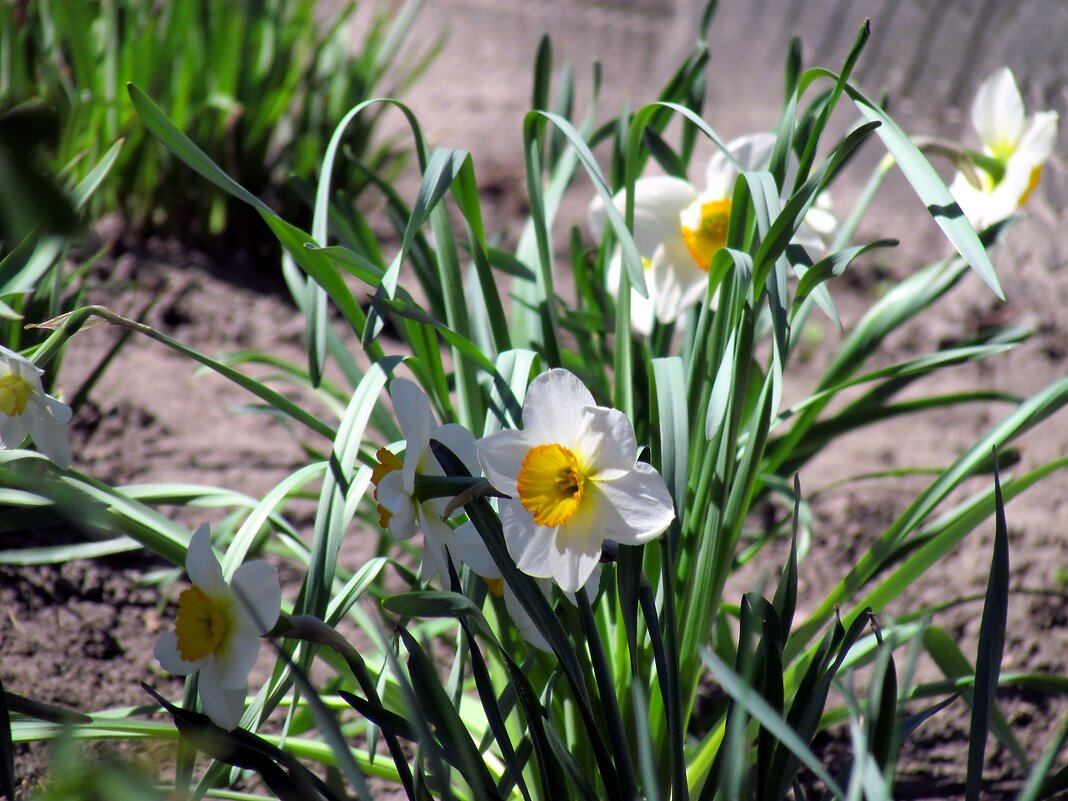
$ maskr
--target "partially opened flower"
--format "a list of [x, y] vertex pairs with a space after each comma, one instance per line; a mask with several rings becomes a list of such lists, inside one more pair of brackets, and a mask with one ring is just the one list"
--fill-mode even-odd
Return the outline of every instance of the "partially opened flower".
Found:
[[598, 564], [605, 539], [636, 546], [660, 535], [674, 518], [673, 505], [664, 480], [652, 466], [637, 461], [637, 443], [630, 421], [618, 410], [596, 406], [593, 397], [578, 378], [564, 369], [554, 369], [537, 377], [529, 386], [522, 412], [523, 429], [498, 432], [478, 441], [478, 457], [488, 480], [497, 490], [512, 497], [500, 501], [501, 519], [509, 551], [519, 569], [534, 577], [551, 578], [566, 592], [574, 592], [584, 586]]
[[437, 440], [447, 447], [474, 473], [479, 472], [474, 436], [460, 424], [439, 425], [435, 422], [428, 397], [414, 382], [398, 378], [390, 384], [390, 393], [398, 423], [405, 440], [403, 462], [396, 454], [384, 448], [377, 453], [379, 463], [372, 476], [381, 524], [399, 539], [409, 539], [421, 528], [424, 538], [424, 553], [421, 575], [424, 581], [434, 577], [446, 582], [448, 576], [445, 549], [453, 544], [452, 530], [442, 517], [448, 499], [436, 499], [420, 502], [414, 498], [416, 474], [439, 476], [445, 474], [430, 450], [430, 439]]
[[0, 345], [0, 449], [18, 448], [29, 435], [40, 451], [59, 467], [68, 468], [72, 460], [67, 428], [72, 416], [71, 408], [44, 393], [40, 377], [44, 372], [15, 352]]
[[1040, 180], [1042, 168], [1052, 153], [1057, 138], [1058, 114], [1054, 111], [1040, 111], [1029, 117], [1025, 113], [1023, 101], [1011, 71], [1005, 66], [989, 76], [981, 85], [972, 106], [972, 121], [983, 145], [982, 155], [987, 158], [978, 160], [976, 172], [980, 186], [975, 186], [962, 172], [956, 175], [949, 189], [971, 223], [979, 230], [1007, 218], [1024, 205]]
[[[634, 239], [645, 270], [648, 300], [633, 291], [631, 297], [632, 326], [638, 333], [649, 334], [655, 319], [669, 324], [689, 307], [699, 302], [706, 292], [708, 273], [713, 255], [725, 245], [731, 212], [733, 187], [739, 171], [722, 151], [717, 150], [706, 166], [704, 191], [700, 191], [686, 180], [667, 176], [639, 178], [634, 185]], [[727, 144], [727, 148], [743, 171], [760, 170], [768, 167], [776, 139], [770, 132], [741, 137]], [[600, 239], [608, 222], [603, 202], [598, 196], [590, 205], [589, 221], [593, 234]], [[623, 264], [618, 248], [611, 257], [606, 276], [609, 290], [617, 293]], [[822, 244], [811, 231], [799, 232], [798, 243], [807, 247]], [[621, 214], [625, 209], [625, 195], [619, 192], [613, 202]], [[824, 204], [821, 209], [825, 218], [827, 214]]]
[[187, 552], [186, 570], [193, 585], [179, 595], [176, 628], [161, 635], [155, 647], [155, 657], [166, 671], [186, 676], [199, 670], [199, 696], [204, 711], [217, 726], [229, 730], [237, 726], [244, 708], [248, 676], [258, 656], [262, 636], [274, 626], [280, 612], [281, 596], [277, 570], [263, 561], [248, 562], [236, 568], [230, 585], [223, 579], [221, 567], [213, 552], [208, 526], [203, 524], [194, 533]]

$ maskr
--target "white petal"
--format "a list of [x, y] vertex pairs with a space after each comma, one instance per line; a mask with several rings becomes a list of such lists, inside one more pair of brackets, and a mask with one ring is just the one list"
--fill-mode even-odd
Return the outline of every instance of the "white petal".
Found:
[[978, 89], [972, 108], [972, 118], [973, 124], [982, 142], [990, 151], [1000, 154], [1014, 149], [1024, 131], [1025, 118], [1024, 105], [1012, 73], [1007, 67], [1003, 67], [988, 77]]
[[275, 567], [263, 561], [254, 561], [240, 565], [233, 574], [231, 588], [235, 595], [237, 607], [241, 620], [248, 621], [247, 628], [257, 634], [262, 634], [271, 630], [277, 621], [280, 612], [281, 594], [278, 573]]
[[582, 412], [585, 407], [596, 405], [593, 396], [578, 377], [564, 369], [555, 368], [536, 377], [528, 388], [522, 412], [524, 430], [531, 444], [558, 443], [568, 447], [575, 442], [581, 430]]
[[479, 461], [486, 478], [494, 488], [503, 493], [514, 497], [518, 495], [517, 482], [522, 465], [532, 445], [525, 431], [518, 431], [506, 429], [490, 435], [478, 441], [476, 445]]
[[430, 431], [435, 426], [428, 397], [415, 383], [406, 379], [399, 378], [393, 380], [390, 386], [390, 393], [398, 423], [406, 441], [405, 454], [402, 473], [405, 490], [409, 493], [413, 491], [415, 474], [428, 448]]
[[199, 675], [198, 683], [200, 700], [203, 710], [216, 725], [228, 731], [234, 729], [240, 721], [243, 710], [247, 687], [235, 688], [224, 688], [220, 683], [220, 676], [214, 660], [209, 660]]
[[[649, 259], [663, 240], [679, 234], [679, 214], [697, 199], [698, 193], [695, 187], [685, 180], [667, 176], [656, 176], [638, 179], [635, 183], [634, 238], [640, 255]], [[619, 194], [616, 203], [622, 214], [624, 197]]]
[[637, 444], [633, 427], [626, 415], [618, 410], [601, 407], [587, 407], [584, 411], [583, 430], [575, 446], [575, 451], [586, 468], [601, 479], [618, 477], [631, 470], [637, 460]]
[[962, 173], [957, 173], [949, 187], [949, 191], [975, 230], [981, 230], [989, 224], [990, 220], [986, 210], [989, 206], [989, 194], [976, 189]]
[[210, 597], [215, 598], [227, 596], [229, 589], [223, 578], [221, 567], [212, 549], [210, 530], [208, 524], [202, 524], [196, 530], [191, 538], [186, 557], [186, 570], [192, 582]]
[[62, 470], [68, 468], [71, 463], [71, 451], [67, 429], [54, 418], [44, 400], [45, 396], [31, 397], [25, 416], [30, 418], [31, 424], [30, 434], [37, 448]]
[[67, 405], [50, 396], [45, 395], [44, 400], [48, 410], [57, 423], [64, 426], [69, 424], [73, 415], [72, 409]]
[[[602, 570], [602, 566], [599, 562], [590, 575], [581, 591], [585, 593], [588, 601], [592, 604], [597, 597]], [[573, 604], [577, 606], [577, 592], [575, 593], [564, 593], [564, 597]]]
[[[727, 143], [728, 150], [744, 171], [765, 170], [769, 165], [775, 142], [774, 134], [764, 132], [740, 137]], [[722, 199], [731, 196], [738, 172], [730, 161], [722, 151], [717, 150], [710, 159], [706, 169], [706, 188], [700, 197], [710, 200]]]
[[504, 590], [504, 599], [506, 608], [521, 636], [526, 642], [542, 651], [551, 652], [551, 647], [548, 642], [543, 636], [511, 588], [506, 584]]
[[415, 535], [416, 529], [416, 517], [415, 504], [410, 494], [404, 490], [403, 478], [399, 472], [393, 471], [384, 476], [380, 481], [377, 490], [377, 499], [379, 504], [391, 514], [388, 526], [391, 535], [398, 539], [408, 539]]
[[261, 644], [260, 638], [257, 634], [239, 630], [229, 632], [227, 642], [216, 650], [208, 659], [208, 664], [214, 664], [218, 677], [218, 682], [221, 688], [229, 690], [244, 689], [247, 685], [247, 678], [256, 662]]
[[655, 311], [656, 300], [651, 290], [651, 286], [647, 283], [650, 290], [650, 298], [644, 298], [633, 289], [631, 293], [631, 328], [637, 334], [648, 337], [651, 333], [656, 318]]
[[407, 438], [412, 432], [416, 432], [423, 428], [429, 431], [433, 419], [429, 399], [420, 387], [412, 381], [404, 378], [396, 378], [391, 382], [389, 391], [394, 407], [394, 411], [403, 435]]
[[1041, 165], [1051, 157], [1057, 139], [1059, 120], [1058, 112], [1053, 111], [1043, 111], [1035, 113], [1019, 142], [1014, 158], [1019, 158], [1029, 163], [1032, 167]]
[[606, 525], [605, 536], [623, 544], [640, 544], [658, 536], [667, 528], [675, 517], [674, 509], [666, 484], [658, 472], [648, 464], [638, 462], [630, 473], [616, 480], [595, 482], [590, 492], [591, 500], [595, 491], [602, 496], [594, 501]]
[[578, 511], [563, 525], [553, 528], [535, 525], [531, 514], [517, 501], [501, 501], [501, 518], [509, 551], [520, 571], [537, 578], [551, 578], [566, 592], [574, 592], [585, 583], [600, 558], [604, 527], [604, 521], [595, 505], [584, 502]]
[[529, 575], [539, 578], [548, 578], [552, 575], [546, 552], [553, 547], [556, 530], [535, 525], [531, 513], [525, 509], [517, 499], [503, 499], [499, 502], [500, 514], [505, 540], [509, 552], [519, 569]]
[[422, 581], [427, 582], [436, 578], [443, 587], [449, 587], [448, 561], [445, 550], [455, 551], [456, 547], [452, 531], [447, 524], [433, 514], [428, 512], [424, 505], [419, 508], [419, 520], [424, 542], [422, 563], [420, 576]]
[[[631, 327], [634, 332], [647, 337], [651, 332], [655, 316], [655, 288], [652, 282], [652, 271], [648, 267], [645, 272], [647, 293], [648, 297], [641, 296], [636, 290], [632, 289], [630, 298], [631, 314]], [[621, 252], [617, 247], [608, 263], [606, 273], [606, 285], [613, 298], [618, 297], [622, 267]]]
[[187, 662], [181, 657], [177, 647], [177, 637], [174, 631], [165, 631], [158, 639], [154, 649], [154, 655], [163, 669], [175, 675], [186, 676], [202, 668], [206, 662], [206, 658], [193, 662]]
[[430, 438], [438, 440], [455, 454], [475, 477], [479, 476], [480, 470], [475, 439], [472, 433], [466, 428], [459, 424], [446, 424], [435, 428], [431, 431]]
[[24, 357], [0, 344], [0, 357], [7, 368], [6, 372], [19, 374], [19, 365], [24, 364], [28, 364], [28, 362]]
[[817, 198], [814, 204], [805, 215], [804, 224], [821, 237], [830, 238], [838, 226], [838, 222], [829, 192], [822, 192]]
[[496, 579], [501, 577], [501, 573], [479, 533], [471, 523], [464, 523], [454, 531], [454, 546], [453, 557], [465, 564], [476, 574], [485, 578]]
[[1031, 172], [1018, 168], [1021, 163], [1017, 162], [1017, 167], [1010, 166], [1001, 182], [987, 191], [976, 189], [959, 173], [948, 188], [969, 221], [976, 230], [980, 231], [1011, 216], [1018, 210], [1021, 197], [1028, 188]]
[[683, 239], [679, 237], [665, 242], [654, 258], [652, 270], [653, 278], [652, 282], [656, 288], [656, 318], [663, 323], [670, 323], [677, 319], [683, 311], [703, 299], [707, 286], [708, 274], [697, 266], [689, 252]]
[[[602, 567], [599, 562], [591, 574], [581, 592], [585, 592], [588, 600], [592, 604], [598, 595]], [[576, 602], [572, 598], [572, 603]]]
[[34, 393], [42, 396], [45, 394], [41, 380], [41, 376], [45, 373], [43, 370], [17, 354], [12, 353], [13, 358], [9, 362], [13, 370], [11, 371], [16, 373], [28, 383]]
[[[1031, 184], [1033, 171], [1042, 169], [1040, 165], [1028, 163], [1018, 159], [1012, 159], [1001, 181], [989, 194], [989, 198], [987, 202], [987, 211], [991, 222], [1006, 218], [1018, 210], [1021, 204], [1021, 199], [1025, 199], [1032, 188]], [[1001, 216], [996, 216], [999, 210], [1003, 212]]]
[[769, 167], [776, 140], [774, 134], [767, 132], [759, 132], [757, 133], [743, 136], [728, 142], [728, 148], [745, 171], [765, 170]]
[[558, 527], [551, 547], [546, 555], [550, 566], [551, 576], [565, 594], [576, 592], [585, 585], [599, 563], [606, 534], [607, 518], [603, 515], [599, 504], [593, 504], [589, 495], [574, 515]]
[[609, 293], [614, 297], [618, 295], [622, 271], [622, 257], [620, 249], [617, 247], [613, 252], [606, 266], [605, 279], [606, 287]]
[[0, 447], [7, 449], [18, 448], [30, 433], [32, 425], [32, 416], [26, 413], [12, 417], [0, 413]]
[[[668, 176], [654, 176], [637, 179], [634, 188], [634, 225], [632, 231], [639, 254], [649, 259], [664, 238], [678, 233], [680, 212], [698, 198], [697, 189], [686, 180]], [[590, 226], [596, 238], [600, 239], [607, 225], [607, 216], [599, 196], [591, 205], [589, 215]], [[621, 216], [625, 214], [625, 192], [618, 192], [613, 199], [613, 204]]]

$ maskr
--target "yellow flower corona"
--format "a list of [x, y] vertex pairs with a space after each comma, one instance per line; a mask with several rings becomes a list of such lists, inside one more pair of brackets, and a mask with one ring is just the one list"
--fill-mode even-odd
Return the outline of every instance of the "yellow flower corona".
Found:
[[523, 462], [517, 481], [520, 502], [531, 513], [536, 524], [546, 526], [556, 526], [566, 522], [579, 508], [585, 495], [586, 474], [573, 452], [564, 446], [554, 443], [531, 448]]
[[373, 468], [371, 481], [375, 488], [373, 496], [376, 501], [376, 509], [379, 514], [379, 523], [382, 528], [388, 528], [392, 518], [393, 514], [379, 502], [378, 492], [380, 483], [384, 477], [391, 473], [403, 470], [403, 464], [399, 458], [386, 448], [381, 448], [375, 453], [379, 463]]
[[712, 258], [717, 251], [726, 246], [727, 234], [731, 212], [732, 200], [724, 198], [716, 200], [695, 203], [692, 207], [684, 211], [680, 217], [681, 222], [680, 231], [684, 242], [698, 268], [705, 272], [709, 270]]
[[192, 662], [202, 659], [214, 652], [225, 639], [230, 626], [223, 605], [218, 604], [198, 587], [192, 586], [183, 591], [178, 598], [178, 613], [175, 625], [178, 652], [185, 661]]
[[378, 460], [378, 465], [373, 468], [371, 481], [376, 488], [384, 476], [393, 471], [403, 469], [403, 465], [400, 459], [394, 454], [386, 448], [381, 448], [375, 453]]
[[31, 395], [32, 389], [27, 381], [17, 374], [10, 373], [0, 377], [0, 413], [10, 417], [20, 416], [25, 412]]

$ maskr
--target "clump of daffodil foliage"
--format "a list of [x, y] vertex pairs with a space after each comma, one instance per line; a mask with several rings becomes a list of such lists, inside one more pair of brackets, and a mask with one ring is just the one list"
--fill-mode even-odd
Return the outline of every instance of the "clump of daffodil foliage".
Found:
[[[608, 121], [595, 105], [582, 120], [549, 111], [552, 62], [547, 42], [537, 56], [535, 109], [525, 117], [524, 138], [531, 217], [514, 253], [489, 246], [469, 153], [430, 148], [412, 123], [423, 183], [412, 207], [388, 195], [397, 237], [378, 242], [357, 209], [332, 202], [338, 144], [351, 121], [381, 105], [362, 101], [342, 120], [323, 161], [312, 233], [301, 231], [229, 179], [135, 86], [129, 96], [148, 129], [193, 169], [254, 207], [288, 253], [282, 267], [310, 331], [306, 367], [272, 362], [332, 417], [139, 323], [91, 306], [53, 322], [57, 344], [94, 316], [153, 338], [236, 381], [308, 436], [309, 462], [261, 499], [216, 516], [214, 546], [206, 524], [190, 535], [144, 504], [168, 490], [103, 489], [68, 467], [56, 433], [70, 416], [35, 383], [38, 369], [13, 353], [0, 392], [3, 446], [16, 449], [27, 433], [56, 466], [51, 484], [36, 471], [32, 491], [112, 504], [95, 518], [186, 569], [190, 582], [154, 652], [163, 671], [190, 677], [181, 704], [148, 687], [158, 708], [110, 713], [81, 732], [182, 739], [175, 791], [221, 794], [251, 771], [278, 798], [372, 796], [372, 776], [413, 799], [683, 799], [892, 798], [900, 743], [966, 687], [972, 722], [965, 797], [979, 799], [987, 734], [1015, 743], [996, 705], [1009, 592], [1005, 502], [1066, 465], [1062, 459], [1001, 480], [995, 452], [1068, 402], [1066, 379], [1018, 402], [949, 465], [829, 584], [799, 605], [797, 585], [811, 538], [803, 480], [808, 462], [843, 435], [919, 408], [951, 409], [981, 396], [921, 394], [896, 407], [897, 392], [950, 365], [994, 357], [1027, 336], [1017, 330], [993, 331], [899, 363], [868, 366], [884, 340], [947, 294], [971, 271], [1002, 292], [987, 252], [1028, 198], [1057, 135], [1054, 113], [1026, 116], [1011, 72], [1000, 70], [982, 84], [972, 113], [984, 151], [956, 147], [963, 173], [947, 187], [914, 141], [850, 79], [870, 33], [866, 23], [840, 73], [802, 67], [796, 46], [788, 59], [786, 103], [765, 130], [726, 141], [703, 100], [709, 56], [703, 44], [688, 56], [658, 99]], [[945, 250], [901, 280], [837, 341], [826, 371], [809, 395], [787, 406], [783, 391], [805, 323], [815, 313], [839, 323], [833, 290], [843, 271], [868, 269], [866, 254], [897, 243], [863, 234], [860, 222], [895, 164], [946, 235]], [[911, 607], [909, 589], [934, 563], [973, 533], [994, 529], [994, 544], [977, 651], [971, 656], [941, 627], [940, 611], [958, 601], [951, 587], [938, 608]], [[835, 208], [830, 185], [855, 169], [861, 146], [887, 151], [853, 208]], [[558, 231], [556, 210], [580, 168], [593, 181], [586, 228]], [[1043, 761], [1020, 764], [1032, 799], [1057, 791], [1055, 764], [1068, 730], [1063, 724]], [[771, 587], [728, 598], [727, 581], [741, 565], [758, 561]], [[825, 761], [811, 750], [818, 733], [834, 726], [849, 741], [849, 759]], [[923, 652], [947, 680], [918, 685], [897, 666]], [[310, 494], [317, 499], [314, 523], [303, 531], [289, 520], [289, 500]], [[342, 543], [373, 539], [375, 556], [354, 565]], [[1030, 686], [1063, 693], [1063, 678], [1029, 676]], [[840, 140], [828, 133], [832, 114], [854, 122]], [[702, 137], [715, 151], [706, 164], [690, 165]], [[267, 661], [251, 694], [249, 673]], [[329, 784], [309, 763], [331, 766]], [[557, 93], [572, 95], [567, 70]]]

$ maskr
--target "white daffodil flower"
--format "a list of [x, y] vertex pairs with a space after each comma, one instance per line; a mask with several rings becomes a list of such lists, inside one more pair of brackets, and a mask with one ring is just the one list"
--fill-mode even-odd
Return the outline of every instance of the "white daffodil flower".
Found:
[[[632, 328], [639, 334], [649, 335], [655, 319], [663, 323], [671, 323], [686, 309], [699, 302], [706, 292], [708, 273], [713, 255], [725, 245], [731, 212], [732, 196], [738, 170], [722, 151], [717, 150], [706, 167], [704, 192], [682, 179], [666, 176], [640, 178], [635, 182], [633, 236], [644, 266], [648, 300], [632, 290], [631, 301]], [[776, 138], [768, 132], [737, 138], [726, 146], [743, 171], [762, 170], [768, 168]], [[591, 231], [598, 239], [603, 235], [608, 219], [599, 195], [591, 203], [588, 214]], [[608, 264], [606, 279], [610, 292], [618, 292], [622, 266], [621, 252], [617, 248]], [[822, 242], [815, 232], [802, 228], [794, 241], [806, 247], [822, 247]], [[825, 198], [813, 221], [825, 227], [835, 225]], [[625, 194], [621, 192], [612, 201], [621, 214], [625, 211]]]
[[208, 525], [201, 525], [194, 534], [187, 550], [186, 570], [193, 585], [180, 594], [175, 630], [166, 632], [157, 641], [154, 653], [161, 666], [173, 674], [188, 675], [199, 670], [199, 696], [204, 711], [215, 724], [226, 730], [236, 727], [243, 711], [249, 673], [256, 662], [261, 643], [260, 638], [274, 626], [280, 612], [281, 595], [277, 570], [266, 562], [254, 561], [238, 566], [229, 585], [224, 580], [220, 564], [213, 553]]
[[435, 439], [450, 449], [475, 475], [479, 472], [474, 436], [460, 424], [436, 425], [427, 395], [411, 380], [397, 378], [390, 384], [390, 393], [398, 423], [405, 440], [403, 461], [385, 447], [376, 454], [379, 464], [373, 472], [374, 497], [377, 502], [381, 525], [398, 539], [410, 539], [419, 528], [425, 537], [421, 577], [425, 582], [435, 577], [446, 585], [448, 580], [446, 549], [454, 545], [453, 532], [442, 516], [448, 499], [434, 499], [419, 503], [414, 498], [416, 474], [440, 476], [445, 474], [430, 450], [430, 440]]
[[71, 451], [67, 431], [72, 415], [70, 407], [45, 394], [40, 378], [43, 372], [20, 355], [0, 345], [0, 448], [7, 449], [18, 448], [28, 435], [41, 452], [60, 468], [68, 468], [71, 462]]
[[950, 191], [973, 226], [979, 230], [1007, 218], [1024, 205], [1040, 180], [1042, 167], [1052, 154], [1058, 131], [1058, 114], [1054, 111], [1040, 111], [1029, 117], [1025, 113], [1023, 101], [1011, 71], [1006, 66], [993, 73], [980, 86], [972, 106], [972, 123], [983, 145], [983, 155], [993, 160], [997, 170], [985, 169], [982, 163], [976, 165], [980, 186], [973, 185], [963, 173], [957, 173], [950, 187]]
[[497, 490], [512, 497], [500, 500], [501, 520], [511, 556], [520, 570], [536, 578], [551, 578], [566, 592], [576, 592], [587, 583], [600, 559], [604, 539], [634, 546], [660, 536], [674, 518], [674, 508], [664, 480], [652, 466], [637, 461], [637, 442], [630, 421], [618, 410], [596, 406], [591, 394], [577, 377], [564, 369], [554, 369], [537, 377], [529, 386], [522, 411], [523, 431], [503, 430], [478, 441], [478, 457], [488, 480]]

